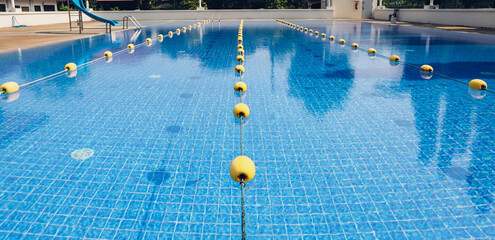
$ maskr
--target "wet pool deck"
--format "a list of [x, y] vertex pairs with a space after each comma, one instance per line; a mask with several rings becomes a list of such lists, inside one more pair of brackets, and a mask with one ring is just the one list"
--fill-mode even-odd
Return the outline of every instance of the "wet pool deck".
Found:
[[[81, 35], [75, 23], [71, 32], [67, 23], [34, 26], [19, 28], [0, 28], [0, 53], [15, 51], [19, 49], [24, 49], [41, 46], [78, 39], [105, 33], [105, 29], [102, 23], [94, 21], [84, 22], [85, 28]], [[481, 28], [457, 26], [403, 22], [397, 22], [398, 25], [413, 26], [430, 28], [461, 32], [484, 34], [490, 34], [495, 35], [495, 29], [489, 28]], [[359, 20], [335, 20], [338, 21], [363, 21], [377, 23], [388, 24], [391, 22], [372, 19], [363, 19]], [[114, 27], [111, 31], [121, 31], [122, 27]]]

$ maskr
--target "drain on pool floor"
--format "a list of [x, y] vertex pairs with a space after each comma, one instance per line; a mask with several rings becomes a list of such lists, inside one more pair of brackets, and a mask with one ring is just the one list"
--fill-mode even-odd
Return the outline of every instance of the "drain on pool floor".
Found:
[[84, 148], [85, 149], [80, 149], [76, 150], [71, 153], [71, 157], [72, 159], [82, 161], [87, 159], [93, 156], [94, 152], [92, 149]]

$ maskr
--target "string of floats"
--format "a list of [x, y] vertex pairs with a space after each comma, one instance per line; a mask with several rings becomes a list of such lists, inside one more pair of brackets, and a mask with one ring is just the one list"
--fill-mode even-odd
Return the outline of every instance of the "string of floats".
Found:
[[[114, 59], [112, 57], [127, 51], [128, 53], [132, 54], [137, 47], [144, 45], [151, 46], [154, 39], [159, 40], [157, 41], [162, 42], [164, 38], [164, 34], [158, 34], [156, 38], [146, 38], [145, 42], [137, 44], [128, 44], [126, 48], [113, 53], [110, 51], [105, 51], [103, 56], [79, 65], [79, 66], [74, 63], [68, 63], [65, 65], [63, 70], [41, 78], [35, 80], [21, 85], [15, 82], [6, 82], [0, 86], [0, 94], [9, 94], [14, 93], [19, 91], [20, 89], [44, 80], [66, 73], [68, 77], [73, 77], [77, 76], [77, 68], [94, 63], [101, 60], [105, 60], [106, 62], [110, 62]], [[188, 29], [190, 30], [198, 27], [204, 24], [212, 22], [211, 18], [200, 22], [195, 23], [186, 27], [185, 26], [180, 29], [176, 29], [175, 32], [169, 31], [167, 35], [170, 39], [175, 35], [180, 35], [181, 32], [186, 33]]]
[[244, 156], [243, 141], [243, 120], [249, 116], [250, 112], [248, 105], [242, 102], [243, 94], [247, 89], [247, 84], [242, 81], [245, 71], [244, 65], [245, 59], [245, 52], [243, 44], [243, 20], [241, 20], [239, 27], [237, 41], [238, 43], [236, 61], [238, 64], [235, 68], [235, 74], [238, 79], [234, 86], [234, 90], [239, 94], [239, 103], [234, 106], [233, 113], [235, 117], [239, 118], [240, 124], [240, 155], [233, 160], [230, 165], [229, 172], [232, 179], [240, 183], [241, 191], [241, 239], [246, 240], [245, 202], [245, 194], [246, 182], [252, 180], [255, 174], [255, 164], [248, 156]]
[[[487, 85], [486, 82], [480, 79], [473, 79], [468, 83], [433, 71], [433, 67], [429, 65], [423, 65], [419, 67], [418, 66], [401, 61], [400, 57], [396, 55], [393, 55], [389, 57], [378, 53], [376, 49], [372, 48], [367, 49], [361, 48], [357, 43], [353, 43], [349, 46], [355, 51], [360, 50], [364, 52], [367, 52], [370, 57], [375, 57], [377, 56], [385, 59], [389, 59], [391, 65], [397, 65], [401, 63], [407, 66], [409, 66], [420, 70], [421, 77], [425, 79], [431, 79], [434, 75], [464, 84], [468, 85], [471, 88], [477, 90], [481, 90], [493, 93], [495, 92], [487, 89]], [[326, 39], [326, 33], [320, 33], [311, 29], [282, 20], [276, 18], [276, 21], [294, 29], [300, 31], [307, 33], [313, 34], [317, 37], [321, 36], [322, 39]], [[328, 38], [329, 41], [333, 43], [337, 39], [333, 36], [331, 34]], [[339, 39], [338, 42], [342, 47], [345, 46], [345, 39]]]

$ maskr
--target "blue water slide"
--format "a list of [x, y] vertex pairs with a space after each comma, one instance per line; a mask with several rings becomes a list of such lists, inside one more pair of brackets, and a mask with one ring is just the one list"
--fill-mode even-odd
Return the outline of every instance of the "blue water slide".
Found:
[[119, 22], [113, 20], [109, 20], [95, 15], [86, 10], [83, 0], [71, 0], [71, 1], [77, 9], [81, 11], [88, 16], [98, 21], [108, 23], [112, 26], [118, 26], [120, 25]]

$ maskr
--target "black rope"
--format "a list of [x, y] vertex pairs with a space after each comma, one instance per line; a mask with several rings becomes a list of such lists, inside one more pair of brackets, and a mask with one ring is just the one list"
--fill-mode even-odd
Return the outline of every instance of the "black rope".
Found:
[[243, 156], [243, 120], [242, 122], [243, 118], [241, 115], [239, 119], [240, 119], [240, 148], [241, 156]]
[[242, 231], [242, 240], [246, 240], [245, 221], [245, 211], [244, 207], [245, 203], [244, 198], [244, 189], [246, 186], [242, 178], [240, 183], [241, 189], [241, 215], [242, 221], [241, 225]]

